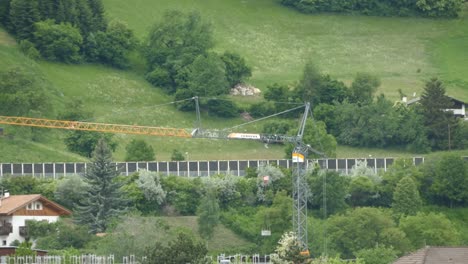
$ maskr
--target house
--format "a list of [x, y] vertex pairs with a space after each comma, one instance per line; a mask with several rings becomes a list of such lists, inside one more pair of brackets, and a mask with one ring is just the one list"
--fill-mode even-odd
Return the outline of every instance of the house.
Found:
[[[452, 111], [456, 117], [465, 118], [463, 119], [468, 120], [468, 103], [466, 103], [450, 96], [447, 96], [453, 104], [453, 108], [449, 109], [446, 109], [446, 111]], [[413, 98], [409, 100], [407, 100], [405, 96], [402, 101], [407, 105], [411, 105], [420, 101], [420, 97]]]
[[406, 256], [404, 256], [395, 261], [393, 264], [464, 264], [468, 263], [468, 247], [434, 247], [426, 247]]
[[0, 247], [8, 247], [13, 241], [17, 240], [21, 242], [25, 241], [25, 237], [27, 236], [26, 221], [30, 220], [54, 222], [58, 220], [60, 216], [64, 216], [71, 215], [71, 212], [58, 204], [47, 199], [39, 194], [23, 195], [9, 195], [7, 192], [0, 200]]

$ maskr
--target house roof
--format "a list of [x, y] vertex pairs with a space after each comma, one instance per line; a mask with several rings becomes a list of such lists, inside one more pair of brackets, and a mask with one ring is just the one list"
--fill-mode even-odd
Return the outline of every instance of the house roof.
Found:
[[426, 247], [415, 252], [411, 254], [400, 258], [392, 264], [466, 264], [468, 259], [468, 247]]
[[44, 205], [52, 208], [59, 212], [59, 215], [70, 215], [71, 211], [48, 199], [39, 194], [32, 194], [28, 195], [13, 195], [6, 197], [2, 197], [0, 200], [0, 215], [11, 215], [15, 212], [25, 207], [30, 203], [36, 201], [41, 201]]
[[[407, 101], [406, 104], [409, 105], [413, 104], [420, 101], [421, 99], [421, 97], [416, 97], [414, 98], [413, 98]], [[461, 104], [466, 104], [466, 103], [462, 101], [451, 96], [445, 96], [447, 97], [453, 101], [454, 101]]]

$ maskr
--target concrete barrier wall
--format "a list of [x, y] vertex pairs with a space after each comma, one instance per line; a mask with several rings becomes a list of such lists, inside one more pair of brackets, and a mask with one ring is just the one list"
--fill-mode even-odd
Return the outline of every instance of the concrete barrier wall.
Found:
[[[275, 164], [287, 168], [292, 167], [292, 160], [280, 159], [282, 160], [229, 160], [207, 161], [165, 161], [143, 162], [119, 162], [114, 164], [123, 175], [129, 175], [141, 169], [158, 172], [163, 175], [172, 175], [190, 177], [200, 177], [218, 174], [230, 173], [237, 176], [245, 176], [247, 168], [255, 168], [262, 164]], [[31, 175], [44, 178], [59, 178], [68, 175], [85, 173], [88, 163], [58, 163], [0, 163], [0, 177], [10, 175], [14, 176]], [[317, 162], [322, 169], [334, 170], [347, 175], [358, 161], [366, 161], [368, 167], [376, 170], [385, 170], [394, 162], [394, 158], [379, 158], [349, 159], [328, 159], [308, 160], [309, 163]], [[414, 164], [418, 165], [424, 162], [424, 157], [414, 157], [412, 159]]]

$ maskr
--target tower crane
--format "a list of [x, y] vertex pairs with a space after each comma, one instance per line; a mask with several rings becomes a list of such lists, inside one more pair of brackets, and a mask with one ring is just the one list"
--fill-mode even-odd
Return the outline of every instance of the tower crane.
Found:
[[[254, 133], [238, 133], [225, 130], [207, 130], [201, 128], [200, 112], [198, 102], [198, 97], [194, 97], [196, 107], [197, 121], [197, 128], [193, 129], [174, 128], [143, 126], [72, 121], [25, 117], [5, 116], [0, 116], [0, 124], [61, 129], [115, 133], [134, 134], [157, 136], [165, 136], [187, 138], [204, 138], [227, 139], [253, 140], [268, 143], [291, 143], [295, 145], [292, 153], [293, 171], [293, 229], [296, 233], [303, 254], [308, 255], [307, 214], [307, 196], [308, 190], [305, 175], [307, 164], [307, 158], [310, 151], [323, 156], [324, 154], [312, 148], [303, 142], [303, 136], [308, 115], [310, 111], [310, 103], [307, 102], [303, 105], [275, 114], [277, 115], [304, 107], [304, 112], [301, 119], [297, 135], [274, 135]], [[261, 120], [261, 119], [245, 123], [243, 125], [253, 122]], [[230, 129], [239, 127], [237, 126]]]

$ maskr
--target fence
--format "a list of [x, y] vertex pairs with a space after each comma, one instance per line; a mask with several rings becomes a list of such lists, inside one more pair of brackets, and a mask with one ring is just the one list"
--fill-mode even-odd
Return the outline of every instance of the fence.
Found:
[[[123, 175], [129, 175], [141, 169], [158, 172], [163, 175], [171, 175], [191, 177], [200, 177], [226, 173], [230, 173], [239, 176], [245, 176], [247, 168], [257, 168], [261, 163], [271, 164], [275, 164], [282, 167], [288, 168], [292, 167], [292, 160], [281, 159], [279, 160], [246, 160], [212, 161], [188, 161], [134, 162], [119, 162], [114, 164]], [[0, 177], [8, 175], [16, 176], [29, 175], [46, 178], [59, 178], [66, 175], [77, 174], [82, 174], [87, 170], [88, 163], [0, 163]], [[308, 160], [308, 163], [317, 162], [322, 169], [334, 170], [345, 174], [349, 174], [355, 164], [359, 161], [366, 161], [368, 167], [376, 171], [381, 170], [385, 170], [394, 162], [394, 158], [363, 158], [349, 159], [328, 159]], [[413, 164], [417, 165], [424, 162], [424, 157], [413, 157]]]

